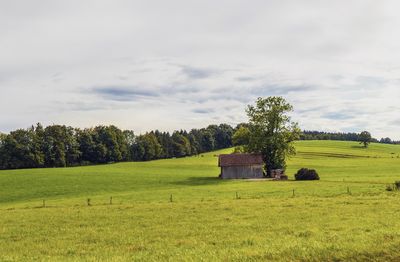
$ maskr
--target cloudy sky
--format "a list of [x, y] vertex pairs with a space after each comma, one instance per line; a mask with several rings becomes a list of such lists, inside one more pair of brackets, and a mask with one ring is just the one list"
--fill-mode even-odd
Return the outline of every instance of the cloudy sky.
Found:
[[332, 131], [356, 131], [368, 130], [377, 138], [388, 136], [400, 140], [400, 26], [400, 1], [352, 0], [290, 0], [241, 0], [198, 0], [88, 1], [44, 0], [40, 1], [0, 0], [0, 132], [6, 132], [40, 122], [46, 125], [54, 123], [85, 127], [101, 124], [113, 124], [125, 129], [131, 129], [138, 133], [153, 129], [168, 130], [201, 127], [214, 123], [236, 124], [246, 120], [244, 108], [258, 97], [274, 95], [284, 96], [294, 107], [293, 118], [304, 129]]

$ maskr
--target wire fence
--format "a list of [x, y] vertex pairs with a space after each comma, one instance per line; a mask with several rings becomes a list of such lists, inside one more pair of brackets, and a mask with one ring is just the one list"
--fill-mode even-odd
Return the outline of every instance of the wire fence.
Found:
[[[7, 207], [0, 209], [1, 210], [31, 209], [36, 208], [55, 208], [82, 207], [105, 206], [139, 204], [164, 203], [179, 203], [202, 202], [210, 202], [242, 200], [267, 199], [279, 199], [283, 200], [293, 198], [331, 198], [347, 196], [352, 196], [356, 197], [365, 196], [378, 196], [385, 192], [392, 194], [399, 192], [400, 188], [400, 183], [396, 183], [392, 184], [387, 184], [385, 189], [377, 191], [371, 191], [364, 187], [365, 190], [360, 190], [359, 186], [355, 193], [350, 186], [345, 186], [342, 190], [327, 194], [312, 193], [309, 191], [294, 188], [289, 190], [274, 190], [276, 191], [250, 193], [245, 191], [238, 191], [230, 192], [233, 194], [224, 193], [221, 195], [216, 195], [212, 196], [208, 195], [197, 195], [194, 197], [187, 198], [181, 194], [175, 194], [171, 193], [162, 198], [152, 199], [139, 199], [141, 200], [127, 199], [123, 197], [119, 199], [114, 196], [105, 197], [95, 196], [95, 200], [92, 198], [86, 198], [79, 201], [76, 197], [74, 200], [66, 199], [69, 203], [59, 203], [60, 199], [43, 198], [43, 199], [37, 201], [30, 201], [26, 203], [18, 203], [13, 208], [12, 204], [4, 203]], [[20, 206], [24, 204], [24, 208]]]

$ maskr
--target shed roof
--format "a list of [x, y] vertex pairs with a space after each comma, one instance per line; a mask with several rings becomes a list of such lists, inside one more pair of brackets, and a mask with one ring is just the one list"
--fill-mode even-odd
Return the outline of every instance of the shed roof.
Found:
[[219, 160], [218, 167], [236, 166], [240, 166], [257, 165], [263, 164], [263, 160], [262, 155], [258, 154], [223, 154], [219, 155]]

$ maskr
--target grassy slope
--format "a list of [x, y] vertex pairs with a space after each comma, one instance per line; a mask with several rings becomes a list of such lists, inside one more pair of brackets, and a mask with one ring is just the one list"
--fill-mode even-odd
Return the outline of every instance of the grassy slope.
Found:
[[[312, 167], [318, 169], [322, 181], [304, 182], [287, 181], [281, 182], [236, 180], [232, 181], [222, 181], [215, 178], [218, 174], [216, 152], [199, 157], [164, 160], [141, 163], [121, 163], [110, 165], [72, 168], [0, 171], [0, 260], [99, 260], [124, 260], [129, 259], [174, 260], [178, 257], [184, 260], [255, 260], [320, 260], [325, 259], [364, 260], [374, 256], [378, 260], [392, 260], [399, 257], [400, 234], [395, 231], [400, 224], [399, 215], [398, 194], [384, 191], [386, 184], [400, 179], [400, 146], [372, 144], [368, 149], [361, 148], [357, 143], [324, 141], [303, 141], [297, 143], [298, 155], [289, 161], [288, 174], [293, 174], [299, 167]], [[38, 208], [45, 198], [48, 208]], [[86, 198], [91, 198], [92, 206], [86, 207]], [[114, 205], [108, 205], [110, 195]], [[241, 199], [234, 199], [237, 191]], [[168, 202], [172, 193], [173, 203]], [[347, 194], [347, 188], [351, 190], [351, 195]]]

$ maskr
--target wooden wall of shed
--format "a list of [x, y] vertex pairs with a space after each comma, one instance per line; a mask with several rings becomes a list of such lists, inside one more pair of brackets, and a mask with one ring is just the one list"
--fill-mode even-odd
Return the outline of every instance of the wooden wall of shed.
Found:
[[251, 178], [262, 178], [263, 176], [263, 165], [252, 165], [250, 166], [236, 166], [222, 167], [221, 170], [221, 178], [226, 179], [230, 179]]

